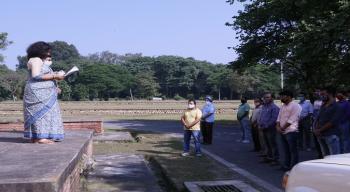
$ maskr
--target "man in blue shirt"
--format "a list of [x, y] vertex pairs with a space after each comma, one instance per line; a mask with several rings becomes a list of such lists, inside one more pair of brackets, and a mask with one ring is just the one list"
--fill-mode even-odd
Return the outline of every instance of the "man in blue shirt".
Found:
[[299, 134], [298, 132], [299, 138], [298, 137], [299, 144], [298, 142], [300, 150], [301, 149], [305, 149], [305, 147], [307, 151], [311, 151], [311, 146], [310, 148], [311, 141], [311, 137], [312, 133], [311, 132], [311, 128], [312, 122], [311, 122], [313, 114], [313, 107], [311, 103], [307, 100], [306, 99], [306, 94], [304, 93], [300, 93], [298, 97], [299, 103], [299, 104], [302, 109], [299, 120]]
[[212, 139], [213, 127], [215, 119], [215, 108], [212, 102], [214, 102], [213, 101], [212, 97], [208, 96], [206, 96], [205, 100], [205, 104], [203, 108], [202, 109], [201, 128], [201, 130], [203, 138], [203, 144], [208, 145], [212, 144]]
[[279, 112], [279, 108], [273, 101], [274, 98], [272, 93], [265, 93], [264, 96], [264, 104], [263, 104], [259, 120], [258, 121], [259, 128], [262, 129], [263, 135], [263, 136], [267, 150], [267, 156], [262, 162], [268, 163], [273, 162], [271, 163], [277, 164], [279, 159], [279, 153], [277, 144], [276, 139], [277, 132], [276, 127], [276, 123], [278, 116]]

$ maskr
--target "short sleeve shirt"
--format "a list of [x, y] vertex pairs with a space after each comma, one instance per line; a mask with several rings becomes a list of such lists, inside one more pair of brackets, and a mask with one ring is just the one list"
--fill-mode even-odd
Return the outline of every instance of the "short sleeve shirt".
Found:
[[211, 123], [215, 121], [215, 108], [213, 104], [211, 103], [209, 104], [204, 105], [204, 106], [202, 110], [203, 116], [205, 116], [209, 114], [212, 114], [206, 118], [205, 121], [206, 122], [207, 122]]
[[245, 117], [242, 116], [247, 112], [249, 113], [250, 109], [250, 107], [248, 103], [243, 103], [245, 104], [241, 104], [238, 109], [237, 116], [238, 120], [239, 119], [243, 118], [241, 117], [249, 119], [247, 118], [249, 118], [249, 114], [245, 116]]
[[[186, 124], [190, 124], [194, 122], [196, 119], [200, 119], [202, 117], [202, 113], [200, 109], [196, 108], [194, 109], [189, 109], [185, 110], [184, 114], [183, 116], [186, 123]], [[192, 127], [188, 129], [185, 126], [184, 129], [187, 130], [200, 130], [200, 121]]]

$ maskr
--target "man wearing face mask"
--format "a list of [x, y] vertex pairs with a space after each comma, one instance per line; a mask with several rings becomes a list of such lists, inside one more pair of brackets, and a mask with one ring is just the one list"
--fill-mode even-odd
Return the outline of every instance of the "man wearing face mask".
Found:
[[313, 108], [312, 104], [308, 101], [306, 100], [305, 95], [307, 94], [303, 93], [300, 93], [298, 97], [299, 103], [299, 104], [302, 109], [300, 116], [299, 123], [299, 136], [298, 140], [300, 150], [301, 149], [305, 149], [305, 147], [307, 151], [311, 151], [310, 143], [311, 141], [311, 124], [313, 113]]
[[202, 117], [202, 113], [201, 110], [196, 107], [196, 101], [192, 99], [191, 98], [188, 102], [188, 107], [181, 118], [181, 121], [184, 127], [184, 144], [182, 156], [189, 156], [190, 144], [191, 137], [193, 137], [194, 141], [195, 149], [195, 155], [197, 156], [201, 156], [200, 141], [200, 121]]
[[202, 113], [203, 115], [201, 119], [201, 131], [203, 138], [203, 143], [204, 145], [208, 145], [212, 144], [212, 137], [213, 127], [215, 119], [215, 108], [212, 102], [214, 102], [213, 101], [212, 97], [208, 96], [206, 96], [205, 100], [205, 104], [203, 108], [202, 109]]
[[239, 121], [241, 128], [242, 132], [242, 136], [240, 140], [238, 140], [239, 142], [246, 143], [250, 143], [249, 138], [248, 140], [249, 124], [249, 117], [250, 107], [248, 103], [247, 102], [247, 98], [243, 96], [241, 99], [241, 103], [239, 106], [237, 114], [237, 120]]
[[334, 97], [336, 92], [333, 87], [327, 87], [321, 89], [320, 93], [320, 97], [323, 102], [322, 106], [319, 113], [318, 117], [316, 120], [316, 125], [314, 133], [317, 137], [319, 141], [323, 156], [338, 154], [340, 153], [340, 143], [339, 134], [340, 136], [339, 124], [341, 117], [341, 110], [339, 106]]
[[298, 147], [298, 126], [300, 114], [302, 110], [300, 106], [295, 102], [293, 100], [293, 92], [285, 90], [280, 93], [282, 105], [278, 115], [276, 129], [281, 134], [281, 138], [283, 149], [285, 160], [281, 168], [286, 171], [291, 169], [295, 165], [299, 162]]

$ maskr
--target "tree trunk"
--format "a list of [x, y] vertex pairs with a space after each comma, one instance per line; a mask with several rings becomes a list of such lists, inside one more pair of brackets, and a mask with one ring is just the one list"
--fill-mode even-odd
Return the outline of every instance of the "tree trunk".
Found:
[[130, 95], [132, 102], [134, 100], [133, 97], [132, 91], [130, 87]]

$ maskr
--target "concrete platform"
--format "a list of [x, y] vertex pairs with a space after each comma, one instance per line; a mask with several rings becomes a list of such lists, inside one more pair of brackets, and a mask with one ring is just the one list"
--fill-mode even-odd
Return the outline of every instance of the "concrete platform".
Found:
[[157, 183], [156, 179], [150, 169], [147, 165], [145, 159], [141, 156], [137, 155], [123, 154], [114, 154], [110, 155], [99, 155], [94, 157], [96, 162], [93, 172], [92, 170], [87, 177], [86, 185], [87, 191], [102, 192], [114, 192], [118, 191], [129, 192], [160, 192], [161, 190]]
[[0, 132], [0, 192], [34, 192], [38, 191], [53, 192], [79, 191], [80, 183], [80, 179], [79, 175], [82, 168], [92, 154], [92, 131], [66, 131], [66, 137], [64, 141], [49, 145], [28, 143], [28, 140], [22, 138], [22, 133], [4, 132]]
[[96, 142], [119, 142], [123, 143], [124, 142], [133, 142], [134, 140], [130, 133], [128, 132], [105, 132], [102, 134], [100, 134], [93, 137], [93, 141]]

